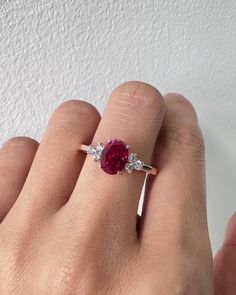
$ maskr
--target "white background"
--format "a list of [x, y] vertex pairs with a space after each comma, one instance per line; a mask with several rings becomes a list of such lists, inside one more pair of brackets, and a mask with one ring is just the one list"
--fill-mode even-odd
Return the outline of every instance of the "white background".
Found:
[[143, 80], [157, 86], [161, 92], [178, 91], [188, 97], [196, 107], [205, 138], [207, 153], [208, 204], [210, 233], [214, 251], [218, 248], [223, 238], [223, 231], [226, 221], [236, 208], [236, 28], [236, 0], [160, 0], [156, 1], [120, 0], [95, 0], [91, 1], [79, 0], [63, 0], [59, 1], [45, 0], [0, 0], [0, 144], [12, 136], [21, 135], [31, 136], [39, 140], [45, 127], [50, 114], [59, 103], [67, 99], [78, 98], [92, 102], [102, 112], [110, 90], [125, 80]]

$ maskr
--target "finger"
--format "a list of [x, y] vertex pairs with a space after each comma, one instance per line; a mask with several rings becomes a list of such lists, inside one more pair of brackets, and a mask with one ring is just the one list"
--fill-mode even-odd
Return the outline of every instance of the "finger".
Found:
[[230, 295], [236, 294], [236, 213], [234, 213], [230, 220], [226, 229], [225, 239], [223, 244], [221, 248], [216, 255], [214, 259], [214, 295]]
[[[164, 113], [164, 102], [160, 93], [153, 87], [147, 84], [139, 82], [127, 82], [114, 90], [109, 100], [104, 113], [93, 140], [94, 144], [101, 142], [106, 143], [108, 139], [120, 139], [125, 143], [130, 145], [130, 152], [137, 152], [142, 160], [149, 163], [158, 132], [161, 125]], [[131, 174], [125, 172], [120, 175], [111, 175], [107, 174], [88, 156], [83, 167], [82, 171], [71, 200], [71, 206], [77, 213], [77, 208], [80, 207], [80, 219], [90, 222], [97, 222], [100, 217], [104, 220], [100, 222], [105, 222], [106, 226], [115, 227], [110, 231], [115, 232], [119, 231], [122, 235], [123, 230], [128, 232], [131, 230], [133, 234], [136, 229], [136, 216], [138, 203], [145, 176], [143, 172], [135, 172]]]
[[236, 212], [235, 212], [230, 219], [226, 229], [225, 238], [225, 244], [228, 245], [235, 245], [236, 247]]
[[6, 142], [0, 150], [0, 222], [3, 220], [15, 202], [23, 186], [34, 158], [36, 151], [38, 147], [38, 143], [34, 140], [30, 138], [22, 137], [13, 138]]
[[[76, 182], [85, 158], [83, 154], [78, 152], [78, 147], [81, 142], [89, 143], [91, 140], [97, 127], [100, 117], [96, 109], [91, 105], [85, 102], [73, 100], [63, 103], [53, 114], [50, 120], [37, 153], [24, 187], [14, 209], [22, 214], [20, 215], [29, 216], [47, 216], [54, 212], [68, 200]], [[26, 212], [22, 213], [26, 209]]]
[[205, 192], [204, 141], [199, 126], [195, 110], [189, 101], [183, 97], [177, 94], [170, 94], [165, 96], [166, 106], [166, 115], [156, 144], [156, 148], [154, 156], [154, 162], [160, 171], [157, 177], [148, 179], [147, 184], [142, 220], [141, 239], [144, 245], [154, 251], [161, 249], [165, 251], [171, 251], [179, 249], [180, 253], [191, 249], [206, 250], [206, 256], [209, 254], [210, 250], [207, 226]]

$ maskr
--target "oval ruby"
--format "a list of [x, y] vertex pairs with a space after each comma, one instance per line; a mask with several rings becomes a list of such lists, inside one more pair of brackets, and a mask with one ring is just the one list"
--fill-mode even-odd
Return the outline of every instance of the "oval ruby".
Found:
[[109, 174], [116, 174], [124, 169], [126, 163], [128, 159], [128, 150], [126, 144], [120, 140], [115, 139], [110, 141], [110, 142], [106, 144], [101, 154], [101, 167], [104, 171], [105, 172]]

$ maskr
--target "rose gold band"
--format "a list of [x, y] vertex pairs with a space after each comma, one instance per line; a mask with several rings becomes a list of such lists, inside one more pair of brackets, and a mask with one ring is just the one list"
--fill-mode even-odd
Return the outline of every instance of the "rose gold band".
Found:
[[157, 175], [157, 169], [154, 167], [150, 165], [143, 164], [143, 166], [141, 170], [148, 174], [153, 175]]
[[82, 144], [79, 146], [79, 150], [86, 152], [88, 151], [89, 147], [90, 146]]

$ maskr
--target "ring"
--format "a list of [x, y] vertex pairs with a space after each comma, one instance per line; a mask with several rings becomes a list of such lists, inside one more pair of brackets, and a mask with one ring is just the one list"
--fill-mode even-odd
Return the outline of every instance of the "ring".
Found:
[[146, 164], [137, 157], [139, 156], [135, 153], [129, 153], [130, 146], [126, 144], [123, 141], [116, 139], [113, 140], [108, 140], [107, 144], [99, 143], [98, 142], [97, 146], [92, 145], [88, 145], [80, 144], [79, 150], [83, 151], [92, 156], [94, 161], [100, 162], [100, 168], [108, 174], [121, 174], [124, 169], [130, 174], [135, 170], [142, 171], [148, 174], [155, 175], [157, 174], [157, 169], [154, 167]]

